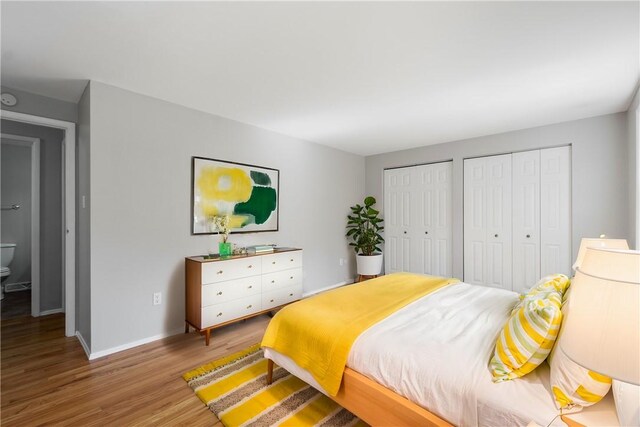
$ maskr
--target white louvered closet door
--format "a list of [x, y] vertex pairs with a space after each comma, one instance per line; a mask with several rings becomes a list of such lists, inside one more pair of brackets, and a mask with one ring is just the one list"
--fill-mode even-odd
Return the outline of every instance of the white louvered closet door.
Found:
[[412, 213], [415, 219], [414, 226], [409, 230], [412, 246], [412, 259], [410, 268], [411, 272], [447, 277], [451, 277], [452, 273], [452, 198], [451, 194], [452, 162], [434, 163], [413, 168], [415, 176], [413, 192], [415, 196], [411, 198], [414, 202]]
[[540, 276], [557, 273], [561, 273], [571, 276], [571, 147], [558, 147], [560, 148], [545, 149], [540, 152], [541, 175], [540, 179], [541, 193], [540, 205], [541, 215], [540, 235], [541, 253], [541, 267]]
[[410, 271], [411, 249], [409, 231], [411, 227], [412, 196], [412, 182], [414, 178], [413, 168], [399, 168], [384, 171], [384, 226], [385, 248], [384, 252], [385, 266], [385, 272], [389, 273], [401, 271]]
[[540, 150], [512, 154], [513, 210], [513, 290], [517, 292], [523, 292], [529, 289], [540, 277]]
[[464, 160], [464, 280], [468, 283], [486, 285], [511, 290], [512, 276], [512, 209], [511, 154]]

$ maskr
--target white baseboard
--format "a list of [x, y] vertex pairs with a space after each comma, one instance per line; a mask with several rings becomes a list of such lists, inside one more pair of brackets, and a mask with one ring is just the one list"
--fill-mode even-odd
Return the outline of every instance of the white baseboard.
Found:
[[354, 283], [352, 282], [343, 281], [320, 289], [313, 290], [309, 292], [303, 294], [303, 298], [305, 298], [336, 288], [349, 284]]
[[76, 336], [78, 340], [83, 348], [89, 360], [91, 359], [90, 349], [85, 340], [79, 331], [76, 331]]
[[122, 345], [114, 347], [104, 350], [90, 353], [88, 356], [89, 360], [93, 360], [126, 350], [142, 345], [158, 340], [184, 332], [182, 328], [177, 330], [166, 333], [156, 335]]
[[63, 308], [56, 308], [58, 309], [54, 309], [42, 311], [39, 314], [39, 316], [44, 316], [52, 314], [61, 313], [65, 312]]

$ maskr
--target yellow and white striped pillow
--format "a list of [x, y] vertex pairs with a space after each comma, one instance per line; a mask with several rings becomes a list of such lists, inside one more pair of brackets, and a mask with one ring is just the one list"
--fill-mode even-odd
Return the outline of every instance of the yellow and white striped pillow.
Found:
[[611, 378], [602, 375], [589, 370], [575, 363], [565, 355], [561, 348], [556, 344], [549, 358], [550, 372], [550, 380], [556, 406], [560, 409], [568, 409], [578, 405], [582, 407], [590, 406], [600, 401], [608, 392], [611, 387]]
[[561, 302], [562, 298], [558, 292], [550, 292], [544, 296], [523, 301], [523, 303], [512, 315], [506, 323], [497, 340], [494, 355], [490, 363], [490, 367], [494, 383], [521, 377], [532, 371], [544, 361], [549, 354], [557, 337], [562, 319]]

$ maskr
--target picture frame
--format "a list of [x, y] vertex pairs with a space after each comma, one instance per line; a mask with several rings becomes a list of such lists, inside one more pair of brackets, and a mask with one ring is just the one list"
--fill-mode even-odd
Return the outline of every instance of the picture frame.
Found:
[[230, 233], [274, 232], [279, 230], [279, 169], [204, 157], [192, 156], [191, 194], [191, 235], [218, 234], [212, 223], [212, 218], [216, 216], [229, 216]]

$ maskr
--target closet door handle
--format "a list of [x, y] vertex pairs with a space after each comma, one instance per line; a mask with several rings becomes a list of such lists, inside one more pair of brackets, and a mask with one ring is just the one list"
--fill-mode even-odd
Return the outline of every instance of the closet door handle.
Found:
[[498, 234], [496, 234], [493, 236], [497, 238], [498, 236]]
[[429, 234], [428, 231], [425, 231], [425, 235], [428, 235]]
[[530, 235], [528, 234], [527, 233], [526, 238], [530, 238]]
[[402, 232], [405, 234], [407, 234], [407, 231]]

